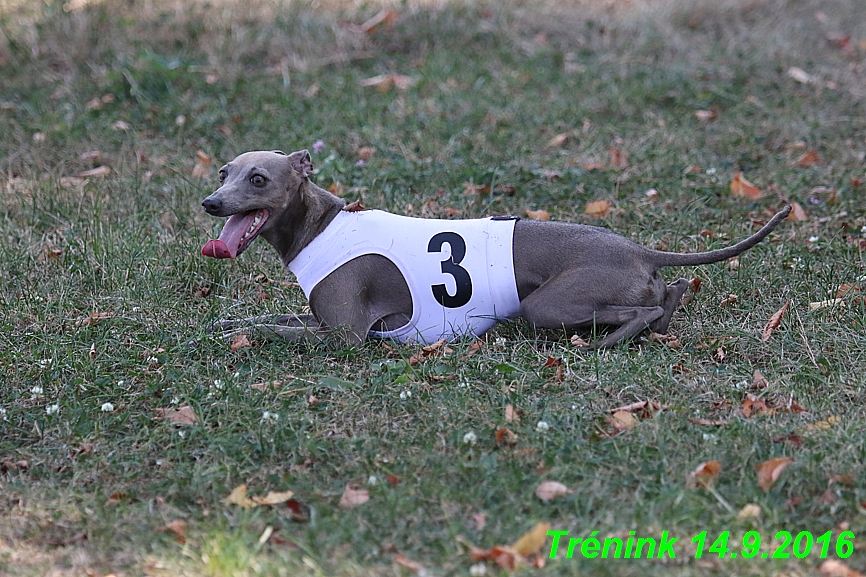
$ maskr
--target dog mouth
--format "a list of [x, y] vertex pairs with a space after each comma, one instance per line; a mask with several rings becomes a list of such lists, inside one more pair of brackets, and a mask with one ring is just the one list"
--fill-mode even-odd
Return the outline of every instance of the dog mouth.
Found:
[[214, 258], [235, 258], [243, 252], [260, 233], [270, 214], [267, 209], [257, 209], [232, 215], [226, 222], [218, 239], [209, 240], [202, 249], [202, 255]]

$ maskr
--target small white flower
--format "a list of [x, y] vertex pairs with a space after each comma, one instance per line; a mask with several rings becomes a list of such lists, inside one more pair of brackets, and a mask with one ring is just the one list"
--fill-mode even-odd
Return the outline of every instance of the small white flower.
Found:
[[179, 404], [180, 402], [180, 401], [179, 397], [175, 396], [171, 399], [171, 404]]
[[370, 475], [367, 481], [368, 486], [369, 485], [375, 485], [379, 482], [378, 481], [377, 477], [374, 475]]
[[477, 440], [477, 436], [473, 431], [469, 431], [464, 435], [463, 439], [463, 443], [471, 446], [475, 444]]
[[711, 442], [715, 443], [717, 441], [717, 437], [715, 434], [705, 433], [703, 435], [703, 440], [706, 442]]
[[574, 403], [571, 407], [572, 410], [576, 410], [577, 409], [577, 405], [575, 404]]
[[537, 423], [536, 427], [536, 431], [539, 433], [546, 433], [549, 429], [550, 428], [548, 423], [547, 422], [542, 420]]
[[263, 411], [262, 415], [261, 422], [269, 422], [267, 421], [274, 422], [279, 419], [279, 414], [275, 412]]
[[49, 358], [38, 361], [41, 368], [45, 368], [49, 366], [52, 362], [53, 360], [52, 358]]
[[158, 358], [154, 356], [151, 356], [146, 358], [146, 360], [148, 364], [158, 364]]
[[711, 175], [716, 174], [716, 168], [709, 168], [705, 171], [707, 175]]
[[104, 412], [110, 412], [114, 411], [115, 407], [114, 406], [111, 402], [106, 402], [101, 405], [101, 411]]
[[507, 339], [504, 337], [498, 337], [495, 341], [495, 345], [499, 347], [504, 347], [507, 343]]
[[59, 413], [60, 409], [60, 408], [59, 404], [54, 404], [46, 406], [46, 413], [49, 415], [54, 415]]
[[32, 395], [37, 396], [39, 396], [43, 394], [43, 387], [37, 385], [37, 386], [32, 387], [30, 391]]
[[223, 388], [223, 381], [218, 379], [213, 381], [213, 388], [214, 388], [218, 390], [222, 390]]
[[400, 398], [401, 400], [405, 400], [412, 397], [412, 392], [409, 390], [405, 390], [407, 391], [402, 391], [400, 394]]
[[809, 243], [814, 243], [821, 239], [820, 238], [819, 236], [811, 236], [808, 240]]
[[2, 419], [4, 421], [8, 421], [8, 419], [7, 412], [5, 408], [0, 408], [0, 419]]
[[180, 438], [184, 438], [185, 436], [185, 432], [181, 430], [177, 432]]
[[232, 375], [232, 378], [237, 379], [240, 377], [240, 372], [238, 371]]
[[469, 382], [465, 381], [462, 381], [457, 384], [458, 388], [468, 388], [469, 386]]
[[860, 233], [865, 236], [866, 236], [866, 225], [865, 225], [861, 228]]
[[486, 565], [483, 563], [476, 563], [470, 567], [469, 574], [474, 577], [480, 577], [486, 575]]

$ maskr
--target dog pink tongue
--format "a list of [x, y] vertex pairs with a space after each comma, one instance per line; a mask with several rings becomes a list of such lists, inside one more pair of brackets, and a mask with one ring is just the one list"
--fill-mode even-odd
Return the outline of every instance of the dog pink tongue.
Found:
[[227, 220], [218, 239], [209, 240], [202, 249], [202, 255], [215, 258], [235, 258], [238, 252], [240, 241], [246, 231], [255, 218], [257, 211], [255, 210], [233, 215]]

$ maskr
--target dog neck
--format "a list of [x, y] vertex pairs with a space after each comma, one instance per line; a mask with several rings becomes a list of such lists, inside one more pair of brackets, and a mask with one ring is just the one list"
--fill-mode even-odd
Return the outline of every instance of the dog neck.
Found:
[[276, 217], [275, 225], [261, 235], [273, 246], [286, 266], [318, 235], [322, 232], [346, 204], [344, 200], [317, 186], [308, 179], [303, 179], [295, 193], [289, 193], [289, 199]]

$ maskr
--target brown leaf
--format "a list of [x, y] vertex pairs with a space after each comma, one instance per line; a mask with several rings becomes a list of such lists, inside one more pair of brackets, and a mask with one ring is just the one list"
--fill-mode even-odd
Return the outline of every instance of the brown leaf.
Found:
[[597, 200], [587, 203], [585, 210], [585, 214], [596, 217], [602, 217], [607, 215], [612, 206], [612, 203], [606, 200]]
[[246, 484], [241, 484], [233, 489], [231, 493], [226, 498], [222, 499], [222, 503], [228, 505], [236, 505], [246, 509], [254, 506], [255, 502], [247, 497], [247, 488]]
[[199, 149], [196, 154], [197, 156], [196, 163], [192, 171], [192, 178], [199, 179], [204, 178], [209, 172], [212, 161], [211, 157]]
[[772, 316], [767, 323], [763, 331], [761, 339], [762, 342], [767, 342], [771, 337], [773, 333], [781, 324], [781, 319], [789, 305], [789, 301], [786, 301], [782, 307], [775, 313]]
[[490, 184], [476, 184], [472, 182], [464, 182], [464, 194], [486, 194], [490, 192]]
[[543, 481], [535, 488], [535, 495], [543, 501], [550, 501], [555, 500], [567, 495], [575, 493], [574, 491], [561, 483], [553, 481]]
[[365, 147], [360, 147], [357, 151], [358, 156], [361, 160], [368, 161], [374, 156], [377, 151], [377, 147], [367, 146]]
[[579, 335], [575, 334], [570, 338], [570, 342], [572, 346], [581, 347], [588, 347], [589, 343], [580, 337]]
[[480, 340], [476, 340], [472, 345], [470, 345], [466, 352], [466, 356], [471, 356], [478, 352], [484, 345], [484, 341]]
[[538, 553], [544, 545], [547, 539], [547, 533], [550, 529], [551, 525], [547, 522], [539, 522], [534, 528], [522, 536], [514, 543], [513, 548], [521, 555], [525, 557]]
[[547, 221], [551, 216], [549, 212], [545, 210], [541, 209], [537, 210], [532, 210], [526, 209], [525, 212], [526, 216], [533, 220]]
[[310, 518], [310, 508], [296, 499], [293, 498], [286, 501], [286, 506], [290, 513], [290, 518], [296, 522], [308, 522]]
[[755, 369], [753, 373], [753, 379], [750, 388], [753, 390], [761, 390], [765, 388], [769, 385], [769, 381], [762, 374], [759, 370]]
[[642, 418], [652, 418], [657, 413], [661, 411], [668, 410], [669, 407], [653, 401], [639, 401], [627, 405], [612, 409], [609, 410], [613, 413], [622, 412], [637, 413]]
[[346, 485], [338, 506], [344, 508], [353, 508], [369, 501], [369, 494], [368, 490], [364, 489], [350, 483]]
[[498, 446], [515, 446], [518, 441], [518, 435], [506, 427], [501, 427], [495, 431], [495, 441]]
[[833, 559], [827, 559], [818, 567], [818, 571], [821, 577], [866, 577], [863, 573], [849, 567], [840, 561]]
[[745, 197], [751, 200], [757, 200], [762, 194], [760, 189], [743, 177], [737, 172], [730, 184], [730, 190], [732, 195]]
[[732, 293], [720, 302], [719, 307], [724, 308], [733, 305], [737, 303], [739, 299], [738, 295]]
[[342, 210], [348, 212], [359, 212], [365, 210], [360, 201], [361, 200], [355, 200], [345, 206]]
[[95, 168], [88, 170], [83, 171], [76, 174], [77, 178], [99, 177], [103, 177], [108, 175], [111, 171], [110, 167], [102, 165]]
[[713, 487], [721, 471], [720, 463], [716, 460], [710, 460], [699, 465], [695, 470], [690, 473], [688, 482], [689, 486]]
[[769, 409], [766, 403], [754, 395], [749, 392], [742, 404], [741, 413], [745, 418], [749, 418], [760, 413], [767, 413], [772, 415], [773, 411]]
[[817, 152], [813, 150], [809, 150], [800, 156], [796, 161], [797, 166], [804, 168], [808, 168], [820, 163], [821, 159], [817, 153]]
[[612, 168], [620, 170], [625, 170], [628, 166], [628, 153], [615, 147], [609, 147], [609, 163]]
[[827, 430], [840, 423], [841, 419], [840, 417], [831, 415], [825, 420], [814, 422], [816, 423], [807, 424], [806, 429], [813, 431]]
[[639, 421], [631, 412], [625, 411], [617, 411], [607, 418], [608, 423], [612, 425], [617, 432], [627, 431], [633, 429], [638, 425]]
[[167, 532], [173, 534], [176, 541], [182, 544], [186, 542], [185, 536], [187, 528], [187, 522], [180, 519], [175, 519], [156, 529], [158, 532]]
[[714, 110], [695, 110], [695, 115], [699, 121], [704, 122], [709, 122], [718, 119], [718, 113]]
[[543, 366], [547, 368], [561, 366], [563, 361], [562, 358], [548, 356]]
[[328, 189], [334, 196], [342, 197], [344, 191], [344, 187], [342, 183], [334, 181]]
[[651, 332], [647, 337], [648, 341], [662, 344], [672, 349], [680, 349], [683, 345], [675, 335], [667, 334], [662, 334]]
[[76, 322], [76, 326], [82, 326], [95, 325], [102, 321], [107, 320], [113, 318], [114, 313], [108, 312], [91, 312], [87, 318], [80, 320]]
[[363, 33], [372, 33], [381, 29], [393, 26], [399, 17], [399, 12], [396, 10], [387, 8], [382, 10], [358, 26], [358, 30]]
[[235, 336], [230, 348], [234, 351], [244, 348], [251, 348], [251, 343], [247, 335], [242, 333]]
[[192, 408], [188, 405], [184, 405], [176, 409], [172, 408], [156, 408], [155, 411], [157, 418], [164, 419], [175, 425], [194, 425], [198, 423], [198, 420]]
[[505, 408], [505, 422], [510, 422], [519, 423], [520, 419], [512, 404], [507, 404]]
[[273, 380], [259, 383], [251, 384], [250, 387], [263, 392], [274, 391], [282, 386], [282, 381], [278, 380]]
[[292, 497], [294, 493], [292, 491], [278, 492], [271, 491], [263, 497], [258, 496], [254, 496], [250, 499], [257, 505], [274, 505], [283, 503], [289, 501]]
[[394, 561], [399, 565], [413, 572], [419, 572], [424, 570], [424, 567], [419, 563], [411, 560], [400, 554], [396, 554], [394, 557]]
[[407, 90], [415, 81], [413, 78], [405, 75], [395, 74], [385, 74], [365, 79], [360, 81], [359, 85], [363, 87], [375, 87], [380, 92], [387, 92], [394, 88], [401, 90]]
[[555, 136], [548, 141], [547, 146], [549, 148], [558, 148], [563, 146], [569, 139], [569, 134], [565, 133], [562, 133]]
[[758, 475], [758, 484], [766, 493], [778, 480], [784, 470], [794, 460], [788, 457], [779, 457], [763, 462], [756, 466], [756, 470]]
[[799, 203], [795, 202], [791, 202], [792, 210], [790, 214], [786, 218], [786, 220], [800, 222], [808, 220], [808, 216], [806, 212]]

